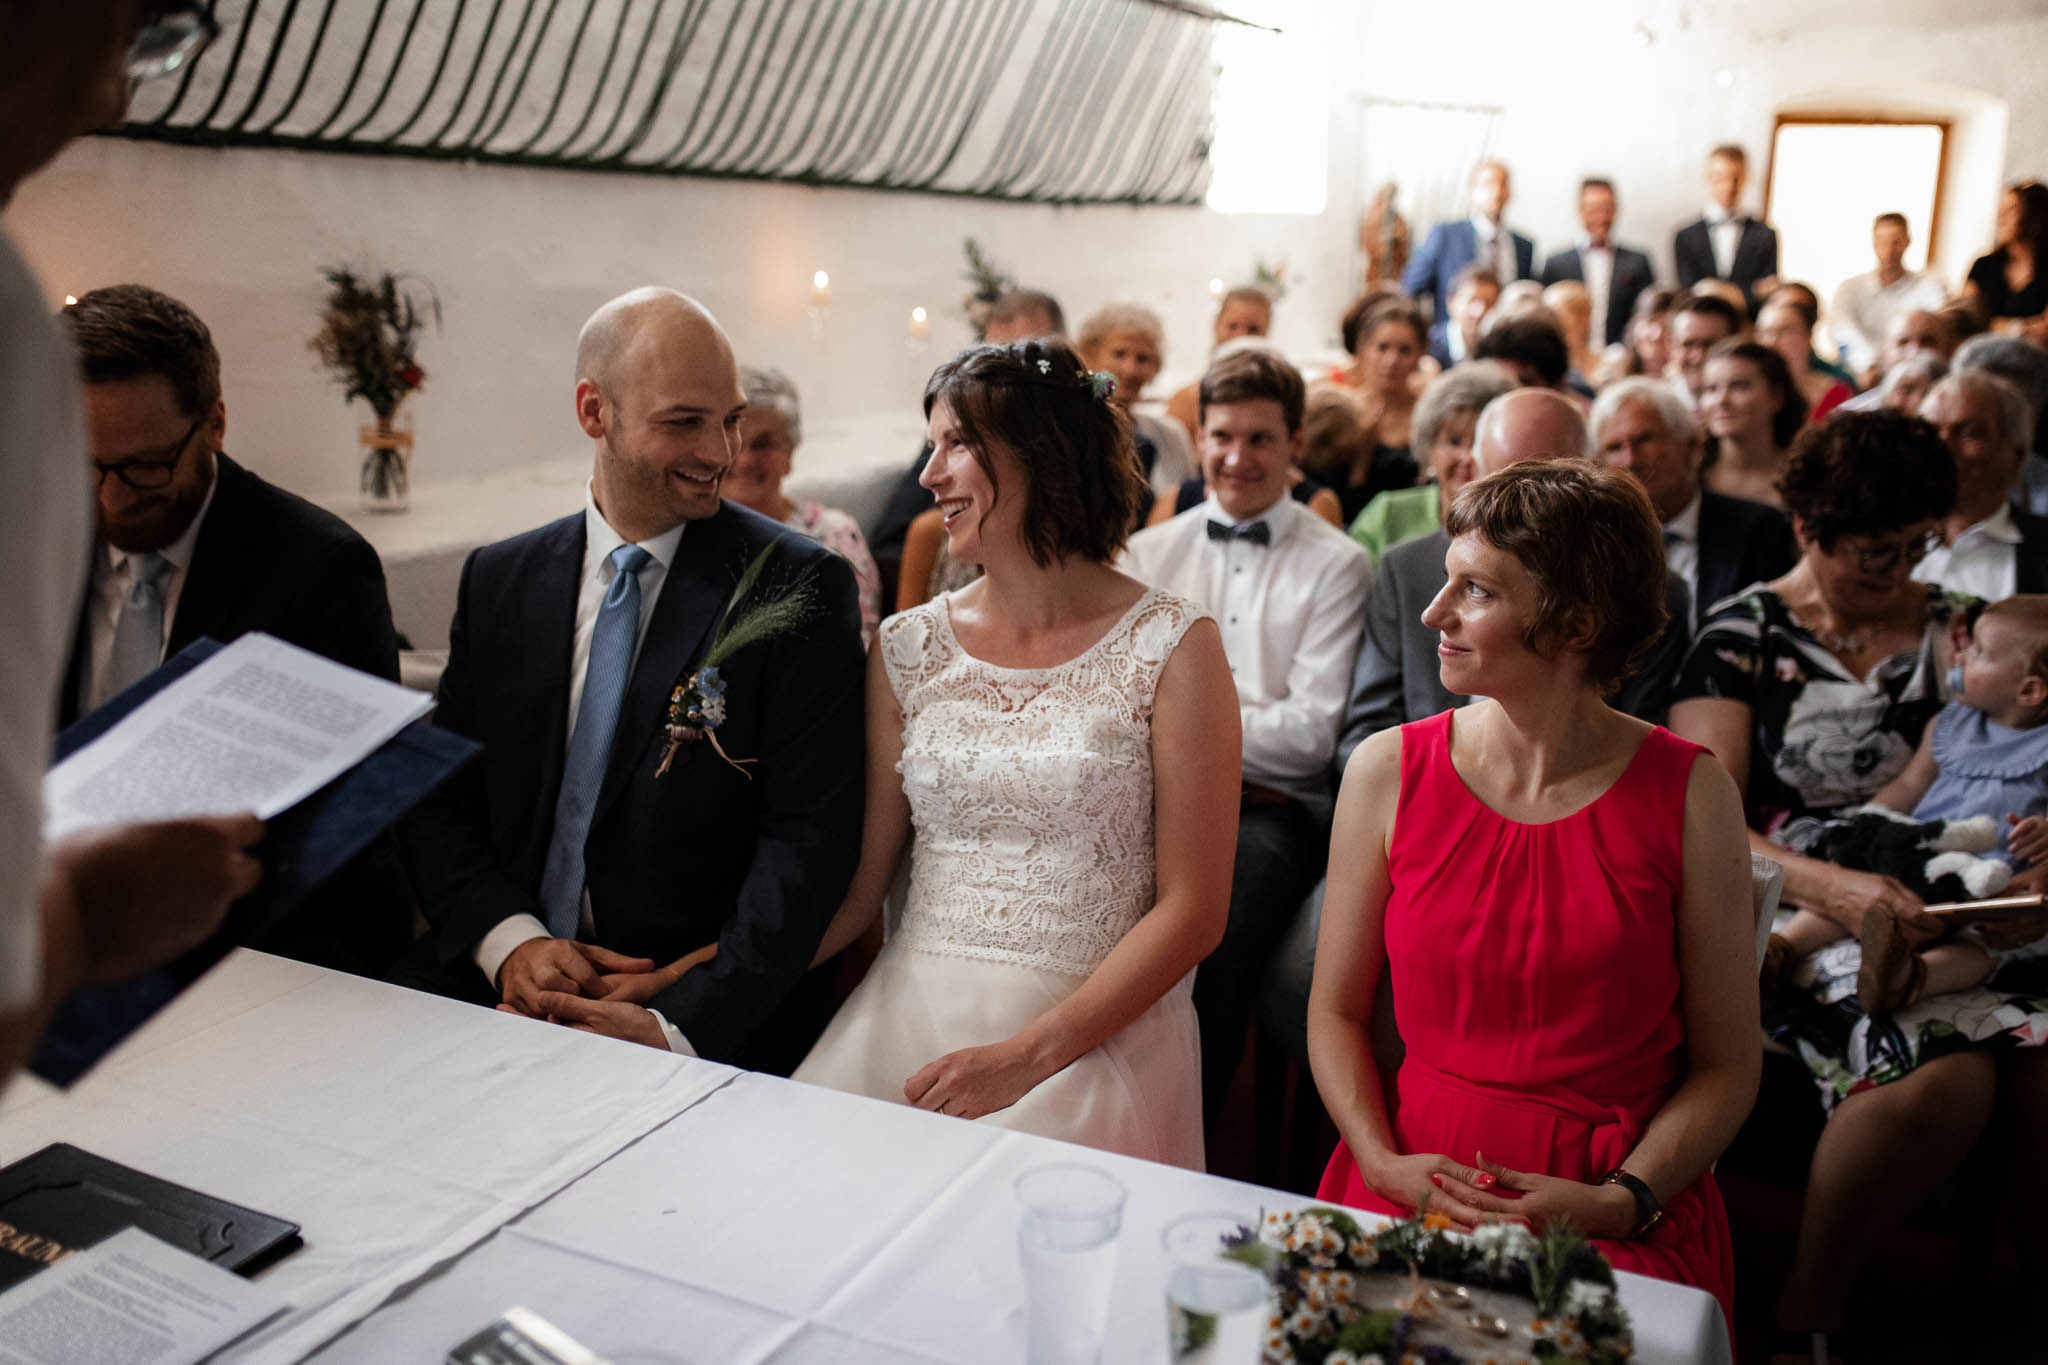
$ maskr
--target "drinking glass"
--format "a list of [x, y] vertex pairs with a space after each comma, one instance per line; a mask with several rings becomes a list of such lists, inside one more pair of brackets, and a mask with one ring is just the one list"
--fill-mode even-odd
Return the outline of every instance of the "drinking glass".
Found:
[[1174, 1365], [1259, 1365], [1268, 1314], [1271, 1260], [1257, 1240], [1259, 1214], [1233, 1211], [1208, 1211], [1183, 1216], [1168, 1225], [1161, 1237], [1165, 1259], [1169, 1353]]
[[1018, 1243], [1026, 1290], [1026, 1359], [1029, 1365], [1095, 1365], [1100, 1360], [1125, 1191], [1119, 1180], [1091, 1166], [1057, 1163], [1020, 1174], [1014, 1187], [1019, 1206]]

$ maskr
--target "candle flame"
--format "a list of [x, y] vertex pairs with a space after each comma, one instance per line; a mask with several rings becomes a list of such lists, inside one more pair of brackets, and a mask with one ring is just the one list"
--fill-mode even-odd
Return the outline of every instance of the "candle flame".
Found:
[[818, 290], [823, 290], [829, 288], [829, 277], [826, 271], [820, 269], [813, 274], [813, 287]]

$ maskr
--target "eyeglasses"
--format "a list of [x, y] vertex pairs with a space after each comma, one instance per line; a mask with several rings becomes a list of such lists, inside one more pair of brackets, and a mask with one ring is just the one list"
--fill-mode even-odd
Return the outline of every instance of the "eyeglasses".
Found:
[[130, 43], [125, 62], [126, 72], [131, 81], [142, 82], [174, 74], [196, 59], [219, 34], [219, 25], [210, 12], [211, 4], [188, 3], [161, 4], [154, 7]]
[[1893, 570], [1902, 560], [1908, 568], [1919, 565], [1942, 542], [1938, 532], [1929, 531], [1920, 536], [1882, 544], [1861, 546], [1842, 541], [1833, 552], [1854, 557], [1860, 571], [1875, 574]]
[[140, 491], [153, 491], [168, 486], [183, 455], [192, 438], [207, 420], [203, 414], [170, 449], [168, 457], [157, 455], [140, 457], [114, 462], [94, 461], [98, 474], [97, 485], [103, 487], [107, 476], [112, 475], [129, 488]]

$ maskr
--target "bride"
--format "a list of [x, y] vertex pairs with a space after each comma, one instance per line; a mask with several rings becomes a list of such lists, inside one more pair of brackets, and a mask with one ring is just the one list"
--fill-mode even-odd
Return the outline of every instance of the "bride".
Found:
[[1126, 421], [1064, 343], [1035, 341], [971, 349], [934, 372], [924, 396], [933, 455], [921, 478], [943, 512], [949, 552], [984, 569], [980, 580], [884, 622], [869, 663], [867, 801], [861, 865], [817, 956], [826, 960], [875, 923], [907, 844], [914, 843], [909, 901], [901, 925], [795, 1075], [799, 1080], [1195, 1169], [1203, 1166], [1199, 1057], [1190, 976], [1224, 930], [1242, 761], [1235, 696], [1217, 627], [1196, 604], [1146, 587], [1111, 568], [1142, 490]]

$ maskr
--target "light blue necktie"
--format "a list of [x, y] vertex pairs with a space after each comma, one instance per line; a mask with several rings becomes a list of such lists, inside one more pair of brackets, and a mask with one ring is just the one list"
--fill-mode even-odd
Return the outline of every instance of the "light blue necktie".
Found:
[[128, 555], [129, 585], [124, 594], [116, 623], [102, 700], [113, 697], [155, 669], [161, 663], [164, 644], [164, 605], [159, 581], [170, 567], [169, 561], [155, 551]]
[[577, 936], [585, 877], [585, 844], [632, 662], [639, 625], [641, 597], [637, 574], [652, 557], [637, 545], [625, 544], [608, 556], [615, 572], [599, 610], [592, 635], [583, 690], [556, 803], [553, 833], [541, 887], [541, 902], [550, 934], [570, 940]]

